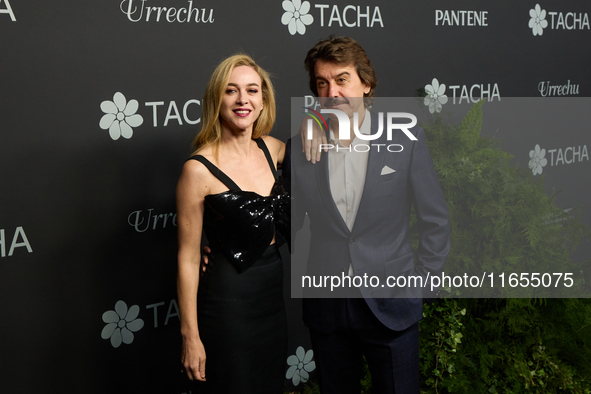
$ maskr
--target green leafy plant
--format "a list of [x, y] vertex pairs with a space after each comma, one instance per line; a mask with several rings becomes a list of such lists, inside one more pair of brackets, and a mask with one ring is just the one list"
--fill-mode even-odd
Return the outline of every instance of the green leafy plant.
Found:
[[[451, 240], [451, 250], [445, 269], [468, 274], [486, 272], [490, 273], [577, 272], [580, 268], [573, 263], [570, 256], [572, 251], [589, 232], [580, 221], [580, 212], [571, 215], [555, 204], [555, 194], [549, 195], [544, 191], [543, 178], [535, 179], [530, 171], [511, 164], [512, 156], [503, 151], [498, 141], [480, 136], [482, 121], [482, 101], [473, 106], [459, 125], [445, 124], [440, 116], [435, 118], [432, 123], [424, 124], [429, 147], [448, 206], [452, 233]], [[548, 288], [497, 286], [494, 296], [543, 298], [550, 295]]]
[[425, 305], [423, 313], [424, 317], [420, 324], [420, 341], [421, 374], [423, 386], [431, 388], [437, 393], [444, 388], [453, 391], [453, 387], [460, 387], [466, 383], [462, 381], [463, 375], [457, 373], [456, 355], [461, 346], [464, 335], [462, 319], [466, 314], [466, 308], [460, 308], [456, 299], [438, 299], [431, 305]]
[[[493, 299], [440, 299], [426, 307], [421, 325], [421, 363], [422, 391], [426, 393], [474, 392], [479, 393], [591, 393], [591, 303], [589, 299], [543, 299], [548, 294], [539, 291], [526, 298], [508, 298], [525, 294], [509, 289], [500, 289]], [[424, 126], [429, 147], [448, 206], [451, 226], [451, 249], [446, 266], [461, 272], [571, 272], [582, 269], [570, 257], [574, 248], [590, 232], [580, 221], [579, 213], [569, 215], [555, 204], [555, 194], [548, 195], [543, 188], [543, 177], [535, 180], [531, 173], [512, 164], [510, 155], [503, 151], [499, 141], [481, 137], [483, 101], [474, 105], [459, 125], [449, 124], [440, 115]]]

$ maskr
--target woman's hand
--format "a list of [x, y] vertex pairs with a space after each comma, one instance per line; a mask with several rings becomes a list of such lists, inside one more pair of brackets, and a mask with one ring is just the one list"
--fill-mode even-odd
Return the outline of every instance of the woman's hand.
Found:
[[196, 339], [183, 339], [181, 362], [187, 375], [190, 380], [194, 380], [205, 381], [205, 372], [206, 356], [204, 347], [202, 341], [198, 338]]
[[203, 246], [201, 256], [201, 267], [202, 271], [201, 275], [203, 275], [206, 271], [207, 267], [209, 263], [209, 258], [211, 254], [211, 249], [207, 246]]

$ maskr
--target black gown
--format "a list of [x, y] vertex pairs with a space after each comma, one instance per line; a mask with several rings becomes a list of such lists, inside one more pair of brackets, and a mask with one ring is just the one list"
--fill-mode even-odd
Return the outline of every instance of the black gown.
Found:
[[290, 197], [283, 179], [279, 177], [267, 148], [261, 138], [256, 143], [264, 152], [275, 178], [275, 183], [269, 196], [261, 196], [253, 192], [243, 191], [226, 175], [205, 158], [198, 155], [191, 158], [201, 162], [228, 187], [229, 191], [205, 197], [204, 229], [212, 250], [211, 261], [200, 281], [198, 293], [198, 326], [206, 354], [206, 382], [197, 382], [197, 393], [232, 393], [275, 394], [282, 393], [285, 375], [287, 344], [287, 325], [283, 295], [283, 266], [276, 243], [269, 245], [278, 229], [289, 240]]

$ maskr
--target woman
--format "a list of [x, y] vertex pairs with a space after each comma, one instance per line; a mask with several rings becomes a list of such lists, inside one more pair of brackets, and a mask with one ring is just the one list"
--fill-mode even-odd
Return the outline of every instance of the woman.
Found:
[[[215, 70], [206, 88], [203, 102], [202, 129], [195, 139], [195, 154], [184, 165], [177, 187], [177, 209], [179, 248], [178, 257], [178, 295], [181, 320], [182, 362], [189, 379], [203, 381], [200, 390], [215, 393], [282, 393], [287, 339], [287, 328], [282, 286], [283, 267], [275, 241], [275, 228], [282, 229], [289, 225], [289, 197], [276, 173], [276, 166], [283, 161], [285, 143], [267, 135], [275, 121], [275, 98], [269, 75], [247, 55], [235, 55], [223, 61]], [[203, 229], [215, 254], [214, 260], [201, 278], [199, 274], [201, 238]]]

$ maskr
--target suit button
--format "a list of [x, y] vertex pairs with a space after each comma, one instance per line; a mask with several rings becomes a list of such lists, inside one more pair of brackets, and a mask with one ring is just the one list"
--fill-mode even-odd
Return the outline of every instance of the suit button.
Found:
[[352, 236], [349, 240], [349, 243], [352, 244], [355, 242], [355, 238], [353, 237]]

